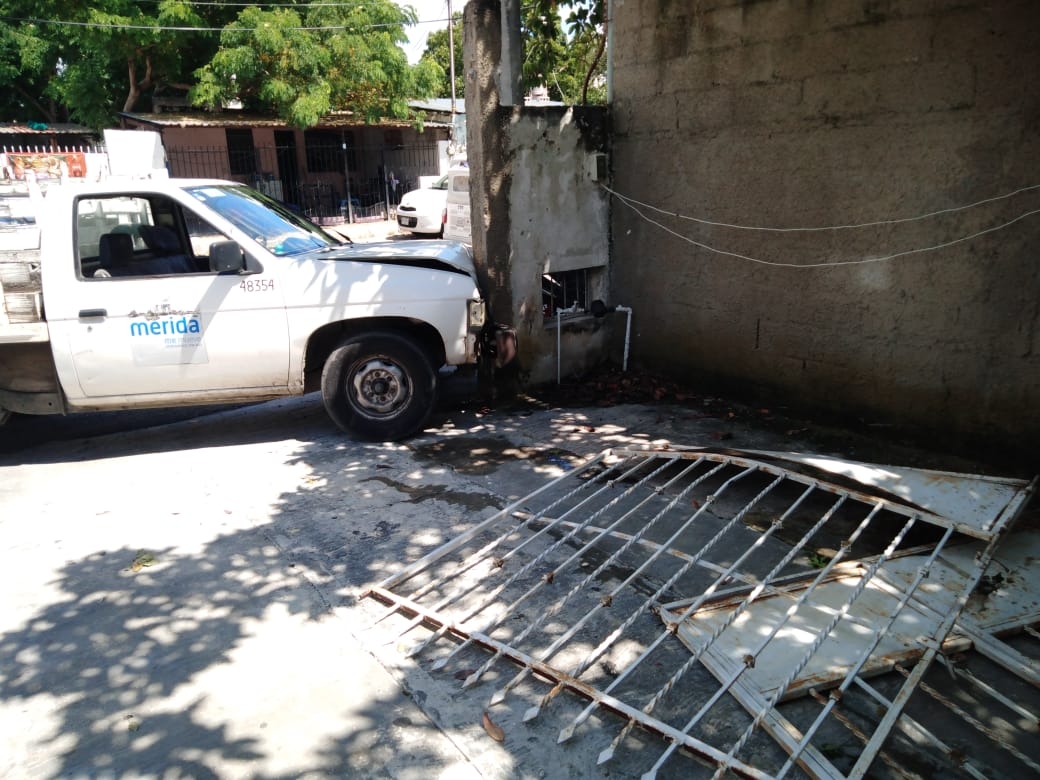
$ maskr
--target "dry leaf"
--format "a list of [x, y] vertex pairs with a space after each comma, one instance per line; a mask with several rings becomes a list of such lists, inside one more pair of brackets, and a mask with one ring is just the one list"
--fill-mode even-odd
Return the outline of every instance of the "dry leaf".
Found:
[[146, 567], [154, 565], [157, 561], [151, 554], [142, 552], [135, 557], [130, 567], [132, 571], [137, 572]]
[[488, 735], [494, 740], [498, 742], [503, 742], [505, 738], [505, 733], [501, 727], [494, 723], [486, 711], [483, 714], [482, 720], [483, 726]]

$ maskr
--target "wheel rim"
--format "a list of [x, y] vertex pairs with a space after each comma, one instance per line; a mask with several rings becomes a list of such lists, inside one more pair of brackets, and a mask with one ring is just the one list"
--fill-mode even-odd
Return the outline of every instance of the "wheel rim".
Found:
[[382, 415], [387, 415], [396, 411], [404, 405], [410, 396], [410, 390], [405, 372], [400, 366], [385, 359], [373, 359], [361, 364], [354, 373], [352, 382], [354, 391], [353, 396], [358, 406], [366, 412]]

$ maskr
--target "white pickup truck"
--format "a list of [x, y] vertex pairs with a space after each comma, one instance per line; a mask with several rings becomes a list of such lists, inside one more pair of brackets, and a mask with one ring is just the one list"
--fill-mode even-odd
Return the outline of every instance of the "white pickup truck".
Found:
[[474, 376], [479, 365], [508, 363], [515, 351], [511, 332], [491, 326], [468, 248], [455, 242], [419, 241], [347, 244], [251, 188], [227, 181], [168, 179], [57, 186], [22, 202], [11, 192], [0, 218], [0, 420], [11, 413], [42, 414], [255, 401], [320, 390], [329, 416], [343, 429], [365, 439], [394, 440], [412, 435], [423, 426], [435, 405], [442, 378], [452, 374]]

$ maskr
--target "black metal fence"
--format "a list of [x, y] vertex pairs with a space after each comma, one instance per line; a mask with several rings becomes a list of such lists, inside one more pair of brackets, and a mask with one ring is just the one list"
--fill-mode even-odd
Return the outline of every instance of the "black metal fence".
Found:
[[321, 223], [369, 221], [394, 218], [396, 206], [404, 193], [419, 187], [419, 176], [436, 175], [439, 171], [438, 149], [435, 144], [409, 146], [379, 147], [308, 145], [302, 150], [295, 145], [261, 147], [208, 147], [167, 149], [167, 156], [171, 176], [182, 177], [231, 179], [253, 186]]

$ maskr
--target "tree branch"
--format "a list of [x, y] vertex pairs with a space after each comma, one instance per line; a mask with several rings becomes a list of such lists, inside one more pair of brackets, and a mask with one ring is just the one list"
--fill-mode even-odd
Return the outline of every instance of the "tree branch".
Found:
[[[129, 91], [123, 108], [124, 112], [132, 111], [141, 94], [152, 86], [153, 76], [152, 62], [149, 55], [145, 54], [145, 74], [139, 83], [136, 78], [137, 69], [134, 57], [128, 57], [128, 69]], [[134, 55], [139, 55], [142, 53], [139, 49]]]
[[589, 68], [584, 81], [582, 89], [581, 104], [584, 105], [588, 103], [588, 90], [594, 73], [600, 59], [604, 52], [607, 38], [606, 23], [604, 20], [604, 28], [600, 38], [599, 45], [595, 56]]

